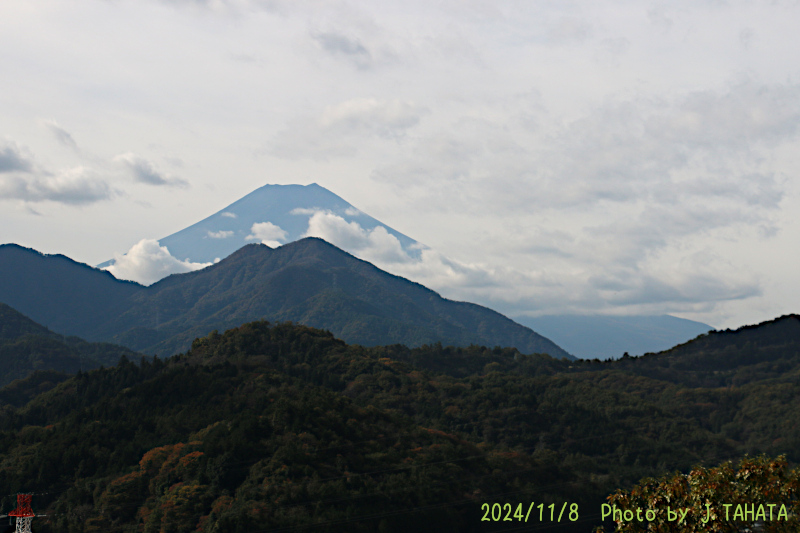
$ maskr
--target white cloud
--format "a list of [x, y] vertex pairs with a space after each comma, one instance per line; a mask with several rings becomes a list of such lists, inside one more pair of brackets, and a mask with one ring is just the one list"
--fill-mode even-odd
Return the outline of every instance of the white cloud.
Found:
[[290, 211], [290, 214], [295, 215], [313, 215], [322, 209], [314, 207], [312, 208], [295, 208]]
[[0, 142], [0, 199], [11, 199], [34, 203], [47, 201], [69, 205], [86, 205], [113, 198], [120, 192], [112, 189], [106, 181], [100, 178], [94, 170], [84, 166], [77, 166], [55, 172], [51, 172], [38, 166], [29, 151], [13, 142]]
[[251, 233], [244, 239], [249, 240], [260, 240], [262, 244], [275, 248], [281, 246], [281, 241], [285, 241], [287, 236], [287, 232], [278, 226], [270, 222], [264, 222], [260, 223], [254, 223], [251, 228]]
[[172, 274], [188, 272], [208, 267], [213, 263], [195, 263], [179, 260], [173, 257], [165, 246], [161, 246], [155, 239], [143, 239], [136, 244], [125, 254], [115, 254], [115, 263], [106, 269], [119, 279], [132, 280], [145, 285], [149, 285]]
[[228, 231], [224, 230], [214, 232], [210, 231], [206, 232], [208, 237], [214, 239], [225, 239], [229, 237], [233, 236], [234, 232], [229, 230]]
[[317, 211], [310, 217], [307, 231], [304, 236], [319, 237], [349, 252], [354, 253], [363, 259], [385, 263], [404, 262], [409, 260], [397, 238], [390, 234], [382, 225], [370, 230], [365, 230], [356, 222], [348, 222], [340, 216], [327, 211]]
[[224, 212], [220, 214], [223, 217], [236, 219], [237, 217], [238, 216], [234, 213], [230, 212]]
[[144, 183], [149, 185], [162, 186], [179, 187], [184, 188], [188, 187], [188, 182], [180, 178], [165, 174], [157, 170], [152, 163], [140, 156], [132, 153], [124, 153], [115, 157], [114, 161], [121, 163], [127, 168], [137, 182]]
[[367, 230], [355, 221], [348, 222], [340, 216], [327, 211], [317, 211], [309, 219], [308, 228], [304, 236], [319, 237], [360, 258], [370, 262], [391, 273], [402, 276], [432, 288], [447, 287], [454, 293], [460, 293], [468, 289], [480, 290], [489, 287], [497, 287], [509, 281], [508, 272], [498, 273], [477, 265], [470, 265], [450, 260], [437, 252], [417, 243], [414, 249], [421, 249], [420, 257], [412, 257], [403, 248], [399, 240], [382, 226]]

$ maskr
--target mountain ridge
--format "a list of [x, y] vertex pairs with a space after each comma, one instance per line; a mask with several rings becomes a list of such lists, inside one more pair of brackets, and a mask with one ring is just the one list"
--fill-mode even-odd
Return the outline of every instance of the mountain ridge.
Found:
[[[215, 329], [224, 330], [252, 320], [293, 321], [330, 330], [349, 342], [366, 345], [405, 344], [412, 346], [434, 343], [465, 345], [513, 346], [525, 353], [539, 352], [570, 358], [569, 354], [546, 338], [491, 309], [471, 303], [450, 301], [420, 284], [386, 272], [318, 238], [309, 237], [275, 248], [260, 244], [246, 245], [225, 259], [204, 269], [182, 274], [174, 274], [148, 287], [117, 280], [109, 274], [84, 265], [80, 272], [100, 275], [112, 294], [78, 298], [82, 305], [74, 305], [72, 295], [64, 294], [58, 302], [48, 302], [47, 309], [36, 309], [35, 302], [24, 302], [25, 314], [36, 320], [69, 313], [69, 319], [58, 323], [65, 333], [78, 334], [84, 338], [117, 343], [135, 350], [167, 355], [188, 349], [193, 339]], [[9, 282], [17, 288], [17, 297], [38, 283], [17, 269], [10, 269], [17, 277], [0, 286], [0, 301], [5, 300]], [[36, 252], [39, 262], [50, 257]], [[68, 284], [61, 283], [62, 291], [68, 291]]]
[[[89, 332], [85, 324], [103, 319], [109, 313], [114, 312], [118, 303], [143, 286], [135, 282], [117, 279], [109, 272], [81, 263], [61, 254], [45, 254], [36, 250], [11, 243], [0, 245], [0, 300], [36, 322], [55, 331], [86, 337]], [[59, 302], [58, 308], [50, 306], [54, 300]]]
[[[358, 209], [338, 195], [316, 183], [306, 185], [290, 184], [265, 184], [202, 220], [158, 240], [159, 250], [152, 241], [130, 249], [133, 256], [104, 262], [98, 266], [110, 268], [115, 275], [150, 284], [168, 272], [182, 272], [221, 260], [248, 243], [256, 241], [275, 247], [312, 235], [325, 238], [352, 254], [392, 270], [399, 266], [394, 261], [423, 263], [423, 251], [427, 247]], [[651, 316], [610, 317], [599, 315], [535, 316], [510, 316], [513, 320], [545, 336], [573, 355], [583, 358], [617, 358], [626, 352], [635, 355], [663, 350], [710, 330], [711, 326], [668, 316], [655, 317]], [[392, 256], [388, 263], [381, 263], [382, 252]]]

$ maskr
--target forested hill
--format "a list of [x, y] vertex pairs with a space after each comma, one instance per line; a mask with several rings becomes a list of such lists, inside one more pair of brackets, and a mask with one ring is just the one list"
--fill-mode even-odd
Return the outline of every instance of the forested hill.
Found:
[[[257, 322], [195, 340], [187, 353], [163, 361], [121, 362], [117, 367], [80, 374], [39, 395], [22, 408], [0, 408], [0, 481], [9, 493], [38, 490], [37, 506], [50, 517], [35, 524], [37, 532], [140, 531], [212, 532], [293, 531], [506, 531], [521, 524], [481, 522], [483, 503], [577, 504], [576, 520], [542, 524], [533, 512], [536, 531], [584, 532], [599, 524], [600, 505], [614, 489], [631, 487], [643, 477], [687, 470], [695, 464], [714, 465], [749, 454], [786, 454], [791, 462], [800, 460], [800, 370], [793, 343], [779, 341], [786, 324], [779, 321], [726, 336], [695, 357], [736, 357], [742, 370], [758, 368], [758, 349], [774, 347], [772, 362], [784, 369], [778, 376], [758, 372], [747, 384], [684, 387], [698, 370], [675, 368], [667, 380], [637, 370], [677, 356], [667, 353], [615, 361], [567, 361], [500, 348], [429, 346], [352, 346], [333, 337], [330, 333], [302, 326]], [[35, 389], [37, 374], [13, 387], [22, 393]], [[737, 343], [741, 332], [762, 337], [758, 343]]]
[[[114, 368], [80, 374], [39, 395], [22, 409], [0, 409], [0, 482], [8, 493], [27, 490], [48, 493], [36, 497], [34, 508], [49, 515], [33, 524], [38, 532], [150, 531], [250, 533], [254, 531], [299, 530], [338, 532], [434, 531], [439, 532], [501, 531], [506, 528], [481, 522], [481, 502], [493, 495], [520, 493], [543, 502], [546, 497], [580, 502], [574, 475], [547, 456], [537, 458], [432, 426], [433, 418], [415, 421], [399, 411], [360, 401], [348, 383], [356, 379], [390, 377], [410, 384], [429, 377], [402, 366], [395, 368], [366, 347], [348, 346], [326, 332], [291, 325], [271, 326], [263, 321], [196, 341], [189, 353], [165, 362], [158, 359], [137, 365], [125, 360]], [[14, 386], [22, 391], [35, 387], [19, 381]], [[3, 510], [12, 504], [12, 496], [2, 499]]]
[[548, 339], [494, 311], [478, 305], [448, 300], [423, 286], [381, 270], [319, 239], [307, 238], [273, 249], [263, 245], [248, 245], [218, 263], [199, 271], [170, 276], [148, 287], [116, 280], [109, 274], [58, 256], [47, 256], [18, 247], [0, 247], [0, 265], [4, 274], [0, 289], [0, 299], [56, 331], [120, 344], [135, 350], [168, 355], [186, 350], [194, 339], [216, 329], [221, 331], [252, 320], [291, 321], [327, 329], [346, 341], [370, 346], [397, 343], [414, 346], [439, 342], [445, 345], [467, 346], [473, 344], [516, 348], [525, 353], [546, 353], [558, 357], [572, 357]]
[[9, 306], [0, 302], [0, 341], [5, 341], [15, 339], [27, 335], [35, 335], [54, 336], [55, 334], [45, 327], [35, 322]]
[[756, 325], [744, 326], [735, 330], [713, 331], [658, 354], [647, 354], [639, 358], [621, 358], [619, 368], [627, 371], [693, 387], [701, 386], [706, 387], [740, 386], [748, 383], [784, 377], [790, 370], [800, 367], [800, 316], [792, 314]]
[[[26, 378], [35, 371], [54, 371], [68, 374], [98, 368], [102, 365], [114, 366], [122, 356], [138, 358], [140, 355], [124, 347], [106, 343], [91, 343], [77, 337], [64, 337], [53, 332], [31, 320], [5, 304], [0, 303], [0, 386], [7, 385], [14, 380]], [[9, 404], [17, 402], [9, 396], [3, 396]], [[48, 388], [46, 384], [40, 383], [39, 391]], [[54, 377], [49, 382], [61, 380]], [[22, 398], [29, 397], [23, 394]]]

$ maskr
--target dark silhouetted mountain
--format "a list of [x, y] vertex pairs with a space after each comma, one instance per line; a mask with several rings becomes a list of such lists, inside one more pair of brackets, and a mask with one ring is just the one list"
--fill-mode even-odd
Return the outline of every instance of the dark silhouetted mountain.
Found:
[[[118, 281], [109, 274], [58, 256], [46, 256], [16, 246], [9, 251], [37, 268], [33, 277], [7, 259], [9, 276], [0, 288], [0, 301], [13, 301], [36, 321], [50, 320], [64, 333], [121, 344], [135, 350], [166, 355], [186, 350], [193, 339], [215, 329], [222, 330], [253, 320], [291, 321], [327, 329], [346, 341], [366, 345], [405, 344], [411, 346], [437, 343], [460, 346], [479, 345], [514, 347], [524, 353], [547, 353], [555, 357], [572, 357], [548, 339], [490, 309], [470, 303], [449, 301], [419, 284], [385, 272], [320, 239], [307, 238], [273, 249], [261, 244], [246, 246], [227, 258], [203, 270], [171, 276], [148, 287]], [[47, 287], [57, 293], [49, 302], [37, 279], [47, 279]], [[43, 265], [52, 262], [52, 271]], [[26, 302], [27, 292], [33, 296]]]
[[77, 262], [63, 255], [48, 255], [14, 244], [0, 245], [0, 301], [12, 307], [24, 315], [54, 331], [86, 338], [95, 325], [107, 319], [127, 297], [143, 287], [133, 282], [118, 280], [108, 272]]
[[437, 343], [465, 346], [471, 344], [513, 346], [525, 353], [539, 352], [561, 357], [569, 355], [553, 343], [532, 331], [489, 309], [473, 304], [447, 300], [421, 285], [387, 273], [318, 238], [306, 238], [275, 249], [262, 245], [248, 245], [219, 263], [202, 270], [167, 278], [130, 297], [131, 307], [105, 324], [97, 335], [140, 350], [170, 353], [186, 350], [194, 338], [213, 329], [223, 330], [251, 320], [264, 318], [273, 321], [291, 321], [326, 329], [348, 342], [365, 345], [406, 344], [412, 346]]
[[[106, 343], [91, 343], [76, 337], [63, 337], [38, 324], [7, 305], [0, 303], [0, 386], [6, 385], [14, 380], [26, 378], [35, 371], [52, 371], [73, 374], [81, 370], [89, 370], [105, 365], [115, 365], [122, 356], [135, 358], [140, 356], [127, 348]], [[54, 381], [48, 378], [47, 383]]]
[[553, 315], [537, 317], [514, 317], [514, 320], [532, 329], [549, 338], [576, 357], [590, 359], [597, 358], [604, 359], [621, 357], [626, 352], [633, 356], [663, 351], [715, 329], [709, 325], [668, 315], [652, 316]]

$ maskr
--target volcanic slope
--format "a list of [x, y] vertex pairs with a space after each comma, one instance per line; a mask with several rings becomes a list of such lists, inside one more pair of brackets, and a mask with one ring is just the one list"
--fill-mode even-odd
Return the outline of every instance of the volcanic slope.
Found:
[[[318, 212], [326, 213], [339, 217], [348, 224], [356, 224], [367, 232], [382, 226], [389, 235], [397, 239], [405, 253], [412, 257], [419, 257], [419, 245], [416, 241], [361, 211], [334, 193], [315, 183], [303, 186], [295, 184], [286, 185], [268, 184], [253, 191], [217, 212], [194, 224], [159, 240], [159, 245], [167, 247], [172, 256], [194, 262], [204, 263], [227, 257], [242, 246], [261, 240], [253, 235], [260, 224], [268, 223], [275, 232], [271, 238], [282, 244], [299, 240], [307, 235], [311, 217]], [[109, 260], [97, 266], [103, 268], [113, 265], [116, 260]]]
[[[47, 256], [19, 247], [11, 249], [15, 253], [27, 251], [27, 260], [37, 264], [38, 276], [28, 276], [23, 269], [13, 267], [8, 270], [16, 276], [0, 287], [0, 302], [9, 296], [35, 320], [49, 319], [52, 328], [67, 334], [79, 334], [86, 339], [109, 341], [150, 354], [169, 355], [188, 349], [193, 339], [215, 329], [222, 331], [252, 320], [291, 321], [329, 330], [347, 342], [368, 345], [404, 344], [410, 346], [438, 343], [460, 346], [475, 345], [515, 347], [524, 353], [546, 353], [555, 357], [572, 357], [548, 339], [494, 311], [476, 304], [450, 301], [421, 285], [383, 271], [318, 238], [306, 238], [274, 249], [258, 244], [246, 246], [220, 262], [202, 270], [170, 276], [148, 287], [117, 280], [105, 272], [72, 262], [61, 256]], [[51, 285], [58, 287], [57, 296], [50, 301], [37, 288], [39, 277], [46, 277]], [[51, 260], [57, 268], [49, 273], [40, 263]], [[68, 281], [80, 274], [81, 286], [70, 286]], [[94, 286], [90, 279], [104, 286], [105, 292]], [[70, 261], [70, 269], [64, 270], [65, 260]]]

